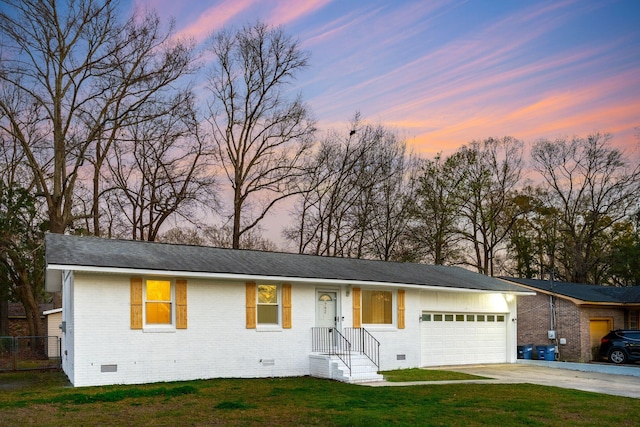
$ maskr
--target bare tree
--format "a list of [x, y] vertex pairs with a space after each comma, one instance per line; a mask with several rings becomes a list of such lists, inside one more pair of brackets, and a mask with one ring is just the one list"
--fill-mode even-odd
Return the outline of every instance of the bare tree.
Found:
[[562, 236], [556, 257], [562, 268], [560, 275], [566, 280], [581, 283], [593, 283], [598, 280], [596, 273], [608, 251], [606, 247], [610, 239], [608, 235], [614, 225], [626, 219], [630, 213], [635, 212], [640, 194], [640, 165], [630, 163], [623, 152], [611, 146], [611, 135], [596, 133], [584, 138], [541, 140], [534, 145], [532, 153], [534, 167], [542, 176], [543, 180], [544, 201], [547, 206], [556, 210], [561, 227], [559, 231]]
[[398, 137], [397, 133], [380, 126], [372, 127], [373, 145], [363, 158], [365, 166], [360, 175], [362, 193], [356, 205], [356, 229], [360, 235], [356, 252], [358, 257], [365, 256], [387, 261], [401, 259], [399, 244], [401, 238], [406, 232], [411, 212], [411, 207], [415, 194], [414, 187], [417, 164], [416, 157], [407, 152], [406, 143]]
[[[0, 40], [2, 44], [0, 64], [0, 127], [20, 143], [34, 176], [38, 194], [44, 196], [51, 232], [62, 233], [78, 218], [88, 215], [98, 216], [96, 198], [91, 205], [92, 212], [77, 211], [76, 186], [82, 175], [94, 176], [93, 198], [99, 193], [97, 180], [105, 155], [120, 129], [145, 104], [158, 101], [157, 94], [171, 90], [170, 85], [191, 70], [192, 47], [172, 40], [171, 31], [163, 32], [158, 19], [155, 15], [133, 16], [121, 24], [115, 2], [108, 0], [70, 0], [66, 2], [27, 0], [1, 0], [3, 7], [0, 13]], [[93, 224], [95, 234], [99, 233], [97, 217]]]
[[[112, 183], [112, 191], [111, 203], [116, 205], [120, 220], [125, 222], [133, 240], [156, 240], [164, 223], [171, 217], [178, 215], [185, 219], [192, 218], [192, 210], [196, 205], [211, 206], [215, 204], [214, 178], [215, 172], [211, 154], [205, 150], [204, 138], [198, 133], [200, 128], [191, 99], [183, 100], [181, 97], [182, 107], [173, 109], [170, 115], [163, 115], [147, 121], [142, 121], [122, 129], [124, 133], [120, 142], [114, 146], [113, 155], [107, 158], [109, 166], [109, 175], [104, 180]], [[129, 141], [123, 140], [128, 135]]]
[[418, 178], [416, 194], [412, 208], [412, 217], [408, 231], [408, 240], [417, 260], [422, 260], [438, 265], [455, 264], [461, 261], [461, 255], [459, 225], [461, 194], [465, 185], [466, 169], [462, 167], [460, 155], [453, 155], [443, 159], [440, 153], [434, 159], [422, 161], [421, 172]]
[[468, 262], [480, 273], [493, 276], [496, 253], [504, 242], [515, 222], [523, 213], [518, 204], [516, 191], [522, 177], [523, 159], [523, 143], [511, 137], [505, 137], [501, 139], [491, 138], [481, 141], [474, 141], [467, 146], [463, 146], [458, 152], [462, 159], [461, 167], [466, 169], [466, 174], [460, 204], [463, 222], [460, 231], [462, 235], [470, 244], [474, 255]]
[[[233, 229], [226, 224], [220, 227], [212, 226], [192, 228], [176, 227], [171, 229], [159, 236], [158, 240], [163, 242], [184, 244], [201, 245], [205, 245], [224, 248], [231, 248], [232, 245]], [[255, 227], [242, 235], [240, 245], [244, 249], [259, 250], [272, 252], [277, 250], [276, 244], [264, 237], [260, 234], [259, 227]]]
[[286, 229], [285, 236], [298, 245], [298, 252], [329, 256], [373, 257], [383, 259], [394, 258], [397, 244], [407, 222], [410, 191], [412, 157], [406, 154], [406, 146], [395, 133], [380, 125], [376, 126], [362, 123], [360, 116], [356, 114], [347, 132], [329, 131], [318, 147], [313, 158], [309, 160], [308, 172], [301, 184], [304, 190], [297, 206], [295, 225]]
[[181, 244], [186, 244], [199, 246], [203, 246], [205, 242], [198, 228], [174, 227], [159, 235], [157, 239], [158, 242]]
[[310, 137], [316, 129], [306, 107], [299, 96], [290, 98], [288, 88], [296, 74], [308, 65], [308, 54], [300, 49], [297, 41], [287, 36], [281, 27], [271, 28], [261, 22], [251, 26], [246, 26], [235, 32], [226, 30], [211, 36], [210, 49], [215, 56], [215, 64], [208, 79], [211, 96], [209, 121], [213, 131], [213, 142], [233, 192], [233, 204], [231, 216], [233, 223], [233, 248], [239, 248], [241, 236], [258, 225], [275, 204], [297, 192], [296, 180], [302, 175], [303, 158], [310, 147]]

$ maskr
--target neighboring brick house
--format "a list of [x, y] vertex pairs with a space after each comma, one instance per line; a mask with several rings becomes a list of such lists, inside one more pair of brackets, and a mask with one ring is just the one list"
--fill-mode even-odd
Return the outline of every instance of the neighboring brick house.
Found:
[[[530, 279], [503, 278], [510, 281], [524, 286], [537, 292], [536, 296], [519, 299], [517, 308], [518, 338], [518, 345], [557, 345], [557, 360], [567, 361], [586, 362], [597, 359], [597, 351], [602, 337], [612, 330], [619, 329], [638, 329], [640, 324], [640, 287], [616, 287]], [[555, 339], [549, 339], [549, 330], [555, 330]], [[552, 306], [555, 310], [555, 326], [552, 322]]]

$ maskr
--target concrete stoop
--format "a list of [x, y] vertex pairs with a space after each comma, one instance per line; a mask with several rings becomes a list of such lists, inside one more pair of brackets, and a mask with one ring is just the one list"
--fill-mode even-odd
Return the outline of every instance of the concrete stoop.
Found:
[[357, 353], [351, 354], [351, 375], [345, 364], [336, 355], [315, 355], [311, 358], [316, 360], [312, 364], [311, 375], [316, 377], [327, 378], [343, 382], [352, 383], [356, 384], [383, 381], [384, 379], [383, 375], [377, 373], [377, 367], [364, 355]]

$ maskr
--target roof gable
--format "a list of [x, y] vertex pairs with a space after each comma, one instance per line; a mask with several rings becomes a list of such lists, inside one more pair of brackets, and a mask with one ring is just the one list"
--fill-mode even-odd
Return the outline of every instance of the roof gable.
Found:
[[469, 271], [458, 267], [378, 261], [247, 250], [240, 250], [195, 246], [62, 235], [49, 233], [45, 236], [47, 266], [67, 267], [71, 270], [79, 266], [100, 268], [152, 270], [160, 272], [165, 271], [236, 275], [246, 275], [266, 277], [281, 277], [346, 281], [357, 281], [411, 285], [434, 286], [486, 291], [528, 293], [526, 289], [508, 282]]

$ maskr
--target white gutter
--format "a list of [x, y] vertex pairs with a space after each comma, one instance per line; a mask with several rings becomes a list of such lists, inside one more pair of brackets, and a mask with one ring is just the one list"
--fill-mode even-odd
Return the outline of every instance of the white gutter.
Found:
[[46, 269], [53, 270], [71, 270], [81, 272], [85, 272], [109, 274], [164, 276], [191, 278], [203, 278], [223, 280], [249, 281], [262, 283], [269, 282], [301, 283], [308, 284], [338, 285], [399, 287], [426, 290], [478, 293], [506, 293], [514, 295], [536, 295], [533, 291], [483, 290], [442, 286], [408, 284], [398, 283], [340, 279], [303, 278], [299, 277], [254, 275], [246, 274], [174, 271], [109, 267], [98, 267], [92, 266], [49, 264]]

